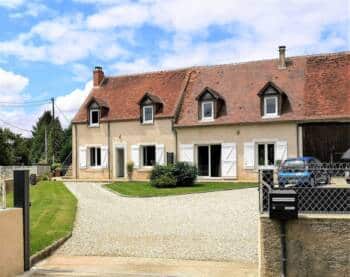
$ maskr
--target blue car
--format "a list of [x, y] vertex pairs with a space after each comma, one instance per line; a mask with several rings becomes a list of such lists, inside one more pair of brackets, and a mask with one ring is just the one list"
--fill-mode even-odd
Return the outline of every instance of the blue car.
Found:
[[278, 182], [280, 187], [284, 187], [288, 185], [297, 186], [313, 187], [318, 185], [322, 183], [325, 184], [330, 184], [330, 176], [328, 172], [322, 168], [322, 163], [317, 159], [313, 157], [300, 157], [298, 158], [294, 158], [286, 159], [281, 165], [279, 169], [278, 176]]

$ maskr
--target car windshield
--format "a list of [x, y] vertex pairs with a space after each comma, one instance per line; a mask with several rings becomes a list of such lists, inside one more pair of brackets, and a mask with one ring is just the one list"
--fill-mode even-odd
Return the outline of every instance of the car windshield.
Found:
[[305, 164], [303, 160], [288, 160], [284, 162], [282, 166], [283, 169], [296, 169], [300, 170], [305, 168]]

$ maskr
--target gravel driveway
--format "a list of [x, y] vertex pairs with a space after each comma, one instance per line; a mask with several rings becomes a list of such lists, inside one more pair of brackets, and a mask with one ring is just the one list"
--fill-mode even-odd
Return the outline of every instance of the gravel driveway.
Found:
[[105, 189], [98, 184], [66, 182], [67, 187], [78, 197], [78, 211], [72, 238], [65, 243], [56, 253], [56, 255], [129, 256], [203, 260], [220, 260], [257, 262], [258, 228], [258, 193], [256, 188], [166, 197], [142, 198], [134, 198], [122, 197]]

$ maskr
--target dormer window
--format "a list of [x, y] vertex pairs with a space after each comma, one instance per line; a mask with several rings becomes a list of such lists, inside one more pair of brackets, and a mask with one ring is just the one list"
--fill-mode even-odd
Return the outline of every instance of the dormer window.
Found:
[[97, 127], [99, 126], [100, 110], [98, 109], [90, 109], [90, 127]]
[[163, 103], [161, 99], [157, 96], [150, 93], [146, 92], [143, 97], [139, 100], [138, 104], [140, 105], [140, 122], [143, 124], [152, 124], [154, 123], [154, 119], [156, 114], [161, 112], [163, 108]]
[[278, 116], [278, 97], [276, 96], [265, 96], [264, 99], [264, 116], [267, 117], [274, 117]]
[[154, 119], [153, 118], [154, 116], [153, 105], [149, 105], [147, 106], [143, 106], [143, 124], [153, 124]]
[[214, 119], [214, 102], [212, 101], [203, 101], [202, 104], [202, 120], [207, 121], [215, 120]]
[[103, 119], [107, 117], [108, 115], [109, 108], [107, 103], [103, 100], [95, 97], [92, 97], [87, 103], [86, 105], [88, 118], [88, 126], [91, 127], [99, 127], [101, 121], [101, 117]]
[[220, 116], [224, 115], [226, 112], [226, 108], [224, 99], [219, 95], [219, 93], [208, 87], [207, 87], [203, 89], [203, 91], [195, 98], [198, 102], [198, 120], [201, 121], [213, 121]]
[[266, 119], [278, 117], [284, 112], [286, 112], [288, 107], [288, 98], [285, 92], [271, 81], [265, 84], [258, 94], [260, 98], [261, 103], [260, 108], [261, 106], [261, 114], [262, 118]]

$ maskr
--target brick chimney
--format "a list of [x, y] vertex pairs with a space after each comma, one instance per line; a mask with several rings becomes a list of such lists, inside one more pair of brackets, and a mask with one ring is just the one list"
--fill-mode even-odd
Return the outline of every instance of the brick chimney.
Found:
[[95, 68], [93, 72], [93, 86], [96, 87], [100, 86], [100, 85], [104, 78], [104, 74], [103, 70], [101, 66], [95, 66]]
[[281, 69], [285, 69], [286, 67], [286, 46], [279, 46], [279, 61], [278, 68]]

